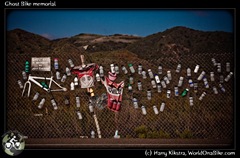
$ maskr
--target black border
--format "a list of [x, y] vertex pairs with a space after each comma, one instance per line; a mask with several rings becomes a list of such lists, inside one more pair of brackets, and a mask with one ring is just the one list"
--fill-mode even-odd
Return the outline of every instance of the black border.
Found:
[[[235, 44], [237, 47], [235, 52], [240, 52], [237, 43], [237, 17], [239, 17], [239, 12], [236, 1], [229, 3], [229, 1], [218, 1], [211, 4], [205, 3], [202, 1], [191, 1], [187, 2], [177, 1], [176, 2], [170, 1], [165, 1], [163, 2], [155, 0], [141, 1], [126, 2], [118, 1], [95, 1], [97, 2], [89, 1], [79, 2], [75, 0], [67, 0], [63, 1], [53, 0], [51, 1], [56, 1], [57, 7], [38, 7], [35, 9], [69, 9], [67, 8], [76, 9], [149, 9], [153, 8], [160, 9], [213, 9], [223, 9], [227, 8], [231, 9], [235, 9], [235, 40], [236, 38]], [[106, 156], [114, 156], [145, 157], [145, 150], [134, 149], [128, 150], [129, 149], [103, 150], [92, 150], [90, 149], [86, 150], [82, 149], [76, 150], [68, 149], [60, 150], [51, 149], [47, 150], [26, 150], [21, 153], [18, 157], [24, 157], [47, 156], [51, 155], [54, 157], [64, 156], [77, 157], [83, 157], [88, 156], [90, 157], [95, 156], [99, 157]], [[1, 83], [5, 90], [3, 92], [2, 97], [2, 102], [6, 103], [6, 99], [5, 94], [7, 80], [6, 82], [6, 54], [2, 53], [4, 62], [1, 62], [3, 68], [1, 78]], [[219, 150], [221, 151], [235, 151], [236, 153], [235, 157], [239, 156], [237, 141], [238, 133], [236, 128], [234, 147], [235, 145], [236, 149], [230, 150]], [[237, 129], [237, 115], [239, 110], [239, 106], [235, 106], [235, 123], [234, 125]], [[6, 32], [5, 29], [5, 25], [3, 25], [3, 30], [2, 34], [4, 47], [4, 51], [5, 53], [5, 36]], [[238, 77], [237, 70], [237, 56], [236, 54], [235, 63], [235, 68], [234, 77]], [[5, 115], [4, 110], [1, 110], [1, 115], [3, 120], [1, 123], [5, 126], [4, 120], [6, 116]], [[30, 7], [14, 7], [13, 9], [34, 9], [36, 8]], [[10, 157], [1, 150], [0, 155], [4, 154], [3, 157]], [[5, 1], [2, 1], [3, 8], [3, 12], [5, 12], [5, 9], [10, 7], [3, 6]], [[5, 127], [1, 129], [0, 134], [2, 135], [5, 131], [4, 132]], [[5, 13], [1, 15], [3, 15], [4, 23], [6, 22]], [[238, 105], [236, 99], [234, 99], [235, 105]], [[236, 88], [237, 82], [237, 78], [234, 84]], [[33, 2], [40, 2], [42, 1], [37, 0]], [[49, 2], [48, 0], [44, 0], [43, 2]], [[235, 98], [238, 96], [235, 92]], [[14, 0], [10, 2], [17, 2]], [[169, 151], [167, 150], [160, 150], [163, 151]], [[184, 151], [182, 150], [175, 150], [178, 151]]]

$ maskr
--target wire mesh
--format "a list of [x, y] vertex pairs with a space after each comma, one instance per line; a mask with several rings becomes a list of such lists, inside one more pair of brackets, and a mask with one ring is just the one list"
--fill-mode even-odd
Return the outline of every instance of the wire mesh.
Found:
[[[231, 67], [230, 69], [234, 76], [234, 53], [190, 54], [173, 57], [166, 57], [159, 55], [158, 59], [147, 60], [138, 58], [137, 55], [125, 50], [117, 50], [119, 51], [89, 53], [85, 52], [81, 54], [85, 55], [86, 63], [96, 63], [103, 66], [105, 76], [110, 70], [110, 64], [118, 64], [120, 71], [115, 82], [125, 81], [122, 104], [120, 112], [114, 112], [108, 109], [106, 103], [102, 109], [94, 105], [94, 113], [89, 112], [89, 95], [86, 90], [76, 86], [74, 90], [70, 90], [70, 83], [73, 82], [75, 75], [68, 76], [64, 83], [56, 79], [56, 71], [53, 66], [53, 59], [58, 57], [61, 76], [63, 75], [66, 66], [70, 67], [67, 59], [72, 59], [75, 65], [81, 65], [80, 54], [70, 52], [63, 54], [52, 53], [40, 54], [8, 54], [7, 57], [7, 110], [7, 130], [17, 130], [30, 138], [70, 138], [91, 137], [91, 130], [95, 131], [97, 137], [97, 131], [93, 115], [96, 114], [98, 120], [102, 138], [113, 138], [116, 129], [121, 138], [195, 138], [232, 139], [234, 134], [234, 77], [227, 82], [221, 83], [226, 90], [224, 94], [219, 87], [221, 74], [225, 78], [230, 73], [226, 71], [226, 62], [230, 62]], [[16, 81], [20, 79], [23, 84], [27, 81], [23, 79], [21, 71], [24, 71], [24, 64], [26, 60], [31, 61], [31, 57], [51, 57], [51, 72], [35, 71], [31, 71], [31, 76], [49, 77], [53, 75], [55, 81], [68, 89], [66, 92], [56, 92], [48, 93], [33, 83], [31, 89], [30, 97], [22, 96], [22, 90]], [[147, 79], [143, 79], [142, 75], [138, 74], [138, 64], [141, 63], [145, 71], [151, 69], [153, 73], [159, 76], [161, 81], [167, 75], [167, 71], [171, 71], [172, 79], [165, 89], [162, 86], [161, 93], [151, 86], [151, 80], [147, 73]], [[95, 81], [93, 89], [96, 97], [100, 97], [103, 93], [107, 93], [103, 83]], [[194, 82], [198, 82], [198, 92], [195, 93], [193, 87], [189, 87], [186, 71], [188, 67], [192, 70], [191, 77]], [[202, 71], [206, 72], [209, 88], [205, 88], [203, 80], [199, 81], [197, 79]], [[184, 77], [183, 84], [179, 89], [179, 96], [174, 96], [174, 87], [178, 84], [180, 76]], [[215, 58], [218, 63], [221, 63], [221, 72], [219, 73], [210, 59]], [[128, 90], [129, 77], [130, 73], [134, 80], [132, 92]], [[53, 97], [56, 101], [58, 109], [54, 110], [50, 100]], [[42, 109], [37, 108], [42, 98], [47, 98]], [[127, 64], [132, 63], [136, 72], [132, 75]], [[138, 101], [138, 108], [134, 108], [132, 100], [134, 96]], [[152, 93], [151, 101], [147, 99], [147, 91], [149, 88]], [[210, 81], [210, 72], [214, 72], [215, 76], [215, 82]], [[31, 100], [36, 92], [40, 93], [39, 98], [35, 101]], [[121, 69], [122, 64], [127, 68], [128, 74], [125, 75]], [[141, 81], [143, 89], [140, 92], [137, 88], [138, 81]], [[76, 96], [80, 96], [80, 107], [76, 107]], [[181, 94], [186, 88], [190, 89], [186, 96], [182, 97]], [[162, 74], [158, 74], [158, 66], [160, 63], [163, 69]], [[189, 96], [193, 96], [193, 106], [189, 106]], [[164, 110], [160, 113], [160, 107], [162, 102], [166, 103]], [[196, 65], [201, 65], [197, 74], [193, 72]], [[181, 65], [181, 71], [177, 74], [176, 69], [179, 62]], [[141, 106], [145, 106], [147, 114], [143, 116]], [[154, 104], [157, 108], [160, 114], [155, 114], [153, 110]], [[67, 96], [71, 104], [65, 105], [64, 100]], [[201, 102], [199, 98], [204, 91], [206, 95]], [[214, 94], [213, 86], [217, 86], [218, 94]], [[171, 96], [167, 99], [167, 90], [171, 90]], [[77, 111], [81, 111], [82, 119], [78, 118]]]

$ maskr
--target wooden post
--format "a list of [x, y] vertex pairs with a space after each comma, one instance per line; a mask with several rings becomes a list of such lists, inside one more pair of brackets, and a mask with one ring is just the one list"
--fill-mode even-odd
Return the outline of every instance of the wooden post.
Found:
[[85, 67], [86, 66], [85, 63], [84, 55], [80, 55], [81, 60], [82, 64], [82, 67]]

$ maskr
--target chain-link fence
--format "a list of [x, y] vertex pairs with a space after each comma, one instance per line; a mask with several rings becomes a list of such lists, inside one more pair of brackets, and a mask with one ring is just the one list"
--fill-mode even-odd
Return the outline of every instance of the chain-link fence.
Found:
[[[80, 53], [85, 55], [86, 63], [95, 63], [103, 66], [106, 77], [110, 68], [110, 64], [114, 64], [119, 66], [120, 72], [117, 76], [116, 83], [124, 81], [125, 85], [123, 92], [121, 108], [119, 112], [114, 112], [108, 109], [106, 104], [103, 104], [104, 108], [94, 107], [94, 113], [97, 117], [101, 133], [102, 138], [113, 138], [116, 130], [118, 130], [118, 134], [123, 138], [195, 138], [232, 139], [234, 134], [234, 76], [234, 57], [233, 53], [222, 53], [182, 55], [177, 57], [164, 57], [160, 55], [158, 59], [147, 60], [138, 58], [137, 55], [125, 50], [119, 50], [110, 52]], [[70, 83], [73, 82], [75, 75], [68, 76], [65, 82], [56, 79], [56, 71], [53, 66], [53, 59], [58, 57], [61, 76], [64, 74], [66, 66], [70, 67], [67, 59], [72, 59], [75, 65], [81, 65], [80, 54], [66, 52], [66, 54], [8, 54], [7, 57], [7, 119], [7, 130], [17, 130], [30, 138], [70, 138], [91, 137], [91, 130], [95, 131], [97, 138], [97, 130], [93, 115], [89, 109], [89, 95], [86, 89], [82, 89], [78, 86], [74, 90], [70, 90]], [[28, 87], [23, 97], [22, 94], [23, 89], [19, 87], [17, 80], [21, 80], [23, 84], [27, 81], [23, 80], [22, 73], [26, 59], [30, 62], [32, 57], [51, 57], [51, 72], [35, 71], [31, 71], [31, 76], [48, 77], [53, 76], [55, 81], [68, 89], [66, 92], [56, 92], [48, 93], [34, 83], [31, 84], [31, 89], [30, 98], [26, 95]], [[152, 70], [153, 74], [157, 74], [162, 82], [167, 75], [167, 71], [171, 71], [172, 80], [167, 84], [165, 89], [161, 84], [161, 92], [152, 87], [151, 80], [147, 72], [148, 68]], [[103, 84], [95, 80], [93, 89], [96, 98], [107, 92]], [[190, 87], [189, 80], [187, 76], [187, 68], [191, 69], [191, 78], [194, 82], [198, 82], [198, 88], [195, 92], [194, 87]], [[206, 88], [203, 80], [197, 80], [202, 71], [207, 72], [205, 74], [210, 88]], [[233, 75], [228, 82], [224, 81], [228, 74], [226, 67], [226, 62], [230, 62], [230, 70]], [[182, 86], [178, 87], [179, 92], [179, 96], [175, 96], [174, 87], [178, 85], [180, 76], [184, 77]], [[142, 75], [138, 74], [138, 65], [139, 63], [147, 73], [147, 78], [143, 79]], [[130, 73], [133, 78], [134, 83], [132, 84], [133, 90], [129, 92], [128, 88]], [[217, 63], [221, 63], [221, 72], [218, 72], [219, 67], [213, 65], [212, 58], [215, 58]], [[132, 75], [127, 64], [132, 63], [136, 72]], [[54, 110], [50, 100], [55, 99], [58, 109]], [[47, 99], [40, 110], [38, 106], [42, 98]], [[132, 98], [138, 99], [138, 108], [134, 108]], [[80, 107], [76, 107], [76, 96], [80, 96]], [[124, 74], [121, 68], [122, 64], [127, 68], [128, 74]], [[150, 89], [152, 95], [150, 100], [147, 99], [147, 90]], [[35, 101], [32, 100], [36, 92], [40, 93], [39, 98]], [[158, 65], [162, 64], [162, 74], [158, 74]], [[189, 90], [186, 96], [180, 96], [187, 87]], [[179, 62], [181, 65], [181, 69], [179, 73], [175, 72]], [[142, 91], [137, 90], [139, 80], [142, 84]], [[214, 72], [215, 81], [211, 81], [210, 72]], [[198, 73], [193, 72], [196, 65], [200, 65]], [[161, 103], [165, 101], [165, 108], [160, 112]], [[206, 92], [206, 96], [200, 101], [199, 99], [203, 92]], [[189, 96], [193, 96], [193, 105], [190, 105]], [[146, 107], [146, 116], [142, 112], [142, 106]], [[69, 98], [70, 104], [66, 105], [64, 99]], [[81, 120], [77, 114], [78, 110], [83, 115]], [[214, 94], [213, 86], [217, 88], [218, 94]], [[158, 114], [154, 113], [153, 106], [157, 107]], [[219, 86], [220, 82], [225, 89], [225, 93]], [[171, 94], [167, 98], [167, 90], [171, 90]], [[223, 84], [220, 78], [223, 76]]]

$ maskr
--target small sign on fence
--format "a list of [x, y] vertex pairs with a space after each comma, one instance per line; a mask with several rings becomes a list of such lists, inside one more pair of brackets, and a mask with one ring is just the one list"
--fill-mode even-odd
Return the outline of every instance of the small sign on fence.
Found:
[[31, 61], [31, 65], [32, 71], [51, 71], [51, 58], [49, 57], [32, 57]]

